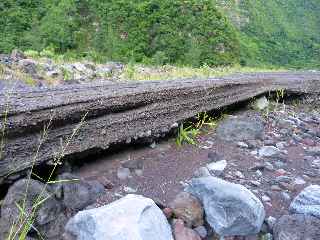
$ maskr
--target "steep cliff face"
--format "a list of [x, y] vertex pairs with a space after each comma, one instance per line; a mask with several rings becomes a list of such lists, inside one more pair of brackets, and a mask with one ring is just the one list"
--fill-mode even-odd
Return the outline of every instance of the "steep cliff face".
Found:
[[266, 1], [254, 0], [216, 0], [217, 5], [237, 28], [239, 32], [239, 37], [241, 45], [241, 63], [249, 65], [264, 64], [300, 67], [320, 67], [320, 0], [312, 0], [308, 1], [300, 0], [270, 0]]

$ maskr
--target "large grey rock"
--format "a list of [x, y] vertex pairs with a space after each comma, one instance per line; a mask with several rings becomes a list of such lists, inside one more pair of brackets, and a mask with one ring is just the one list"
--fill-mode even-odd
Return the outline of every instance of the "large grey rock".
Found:
[[136, 195], [127, 195], [127, 196], [108, 205], [98, 208], [80, 212], [73, 217], [68, 223], [66, 227], [66, 235], [70, 235], [74, 236], [74, 239], [81, 240], [152, 240], [173, 240], [171, 229], [166, 218], [162, 212], [151, 199]]
[[221, 139], [227, 141], [241, 141], [259, 139], [263, 138], [264, 130], [264, 124], [262, 118], [259, 116], [248, 116], [244, 115], [242, 116], [234, 117], [230, 117], [225, 120], [221, 122], [217, 128], [217, 136]]
[[295, 214], [293, 215], [285, 215], [280, 218], [275, 224], [273, 230], [274, 236], [274, 240], [320, 240], [320, 220], [314, 217], [301, 214]]
[[290, 212], [295, 213], [310, 215], [320, 218], [320, 186], [318, 185], [311, 185], [303, 190], [293, 201], [290, 206]]
[[200, 199], [203, 204], [207, 221], [214, 230], [217, 233], [222, 236], [232, 236], [236, 235], [240, 236], [253, 235], [259, 233], [265, 217], [265, 211], [263, 205], [257, 197], [247, 189], [241, 185], [230, 183], [218, 178], [212, 177], [205, 177], [203, 178], [197, 178], [192, 180], [190, 184], [186, 189], [186, 190]]
[[[3, 236], [7, 235], [11, 226], [18, 222], [20, 212], [17, 203], [21, 206], [25, 202], [25, 213], [29, 214], [33, 211], [35, 211], [35, 219], [33, 225], [41, 234], [45, 239], [56, 239], [63, 231], [63, 226], [66, 222], [62, 210], [63, 210], [61, 204], [54, 198], [53, 194], [46, 189], [44, 184], [36, 180], [32, 180], [22, 179], [11, 186], [5, 198], [1, 207], [1, 221], [6, 224], [0, 224], [2, 226], [0, 230], [0, 239], [7, 239]], [[40, 200], [45, 199], [36, 209], [35, 205], [41, 193], [42, 193]]]

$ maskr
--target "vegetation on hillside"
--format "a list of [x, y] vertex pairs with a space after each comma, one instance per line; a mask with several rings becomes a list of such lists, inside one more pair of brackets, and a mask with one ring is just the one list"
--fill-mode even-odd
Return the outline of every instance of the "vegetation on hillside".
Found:
[[238, 41], [234, 29], [227, 19], [221, 14], [210, 0], [190, 0], [186, 1], [176, 0], [145, 0], [139, 1], [121, 0], [99, 1], [77, 0], [35, 1], [21, 0], [23, 1], [5, 0], [0, 8], [3, 16], [0, 30], [3, 34], [0, 39], [0, 51], [8, 52], [14, 48], [41, 50], [49, 46], [59, 52], [63, 52], [73, 50], [83, 54], [96, 52], [113, 60], [128, 62], [132, 61], [156, 64], [165, 64], [172, 63], [197, 66], [205, 64], [212, 65], [230, 65], [238, 62], [239, 56], [239, 50]]
[[238, 29], [241, 53], [241, 64], [250, 66], [263, 65], [279, 65], [283, 66], [312, 68], [313, 67], [320, 67], [320, 0], [312, 0], [308, 1], [296, 0], [288, 0], [284, 1], [274, 0], [265, 1], [251, 0], [216, 0], [221, 10], [225, 13]]
[[308, 1], [296, 0], [281, 1], [277, 0], [264, 1], [252, 0], [142, 0], [138, 1], [126, 0], [111, 0], [107, 1], [89, 0], [2, 0], [0, 4], [0, 52], [8, 53], [15, 48], [41, 51], [45, 49], [52, 49], [59, 53], [75, 55], [77, 57], [89, 57], [98, 61], [112, 60], [127, 62], [139, 62], [156, 65], [171, 64], [198, 66], [206, 65], [211, 66], [240, 64], [247, 66], [272, 66], [303, 67], [307, 68], [320, 67], [320, 0], [312, 0]]

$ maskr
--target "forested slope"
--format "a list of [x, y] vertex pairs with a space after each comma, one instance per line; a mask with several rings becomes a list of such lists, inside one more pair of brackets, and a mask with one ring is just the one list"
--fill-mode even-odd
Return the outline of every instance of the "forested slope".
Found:
[[241, 61], [250, 65], [263, 64], [283, 65], [311, 67], [320, 65], [320, 0], [314, 0], [307, 1], [299, 0], [270, 0], [266, 1], [254, 0], [217, 0], [217, 4], [226, 14], [240, 32], [239, 37], [241, 45]]
[[149, 64], [173, 64], [199, 66], [205, 64], [212, 66], [238, 64], [253, 66], [269, 65], [312, 68], [320, 66], [320, 0], [270, 0], [266, 1], [252, 0], [142, 0], [138, 1], [126, 0], [113, 0], [107, 1], [85, 0], [3, 0], [0, 3], [0, 52], [9, 52], [16, 47], [25, 50], [33, 49], [39, 51], [50, 48], [60, 53], [71, 53], [79, 57], [86, 56], [104, 59], [128, 62], [141, 62]]

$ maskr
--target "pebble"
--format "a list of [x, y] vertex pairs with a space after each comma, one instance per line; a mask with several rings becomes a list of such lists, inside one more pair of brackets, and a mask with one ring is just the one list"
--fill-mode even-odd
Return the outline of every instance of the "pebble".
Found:
[[249, 145], [244, 142], [238, 142], [237, 145], [238, 147], [243, 148], [249, 148]]
[[282, 198], [286, 201], [290, 201], [291, 200], [291, 196], [286, 192], [282, 192], [281, 194]]
[[224, 173], [223, 172], [227, 166], [227, 162], [226, 160], [222, 160], [220, 161], [211, 163], [206, 166], [210, 173], [214, 174], [216, 176], [220, 176]]
[[239, 178], [242, 179], [246, 178], [245, 177], [242, 172], [238, 171], [236, 171], [234, 175]]
[[271, 216], [269, 216], [266, 220], [268, 226], [270, 230], [272, 230], [274, 226], [275, 222], [276, 224], [277, 219], [275, 217]]
[[259, 149], [259, 156], [264, 157], [274, 157], [279, 155], [280, 154], [280, 150], [277, 148], [273, 146], [265, 146]]
[[204, 226], [199, 226], [193, 229], [202, 239], [203, 239], [207, 237], [208, 233], [208, 232]]
[[129, 193], [136, 193], [137, 191], [137, 190], [128, 186], [124, 186], [123, 189], [124, 192]]
[[277, 185], [273, 185], [269, 188], [273, 191], [281, 191], [282, 189]]
[[280, 161], [276, 161], [275, 163], [274, 161], [274, 164], [276, 167], [281, 169], [281, 168], [285, 167], [286, 164], [284, 162]]
[[211, 175], [207, 167], [200, 167], [200, 168], [196, 170], [193, 174], [193, 175], [195, 178], [206, 177], [211, 176]]
[[263, 176], [262, 172], [259, 170], [258, 169], [255, 173], [258, 178], [259, 176], [259, 178]]
[[271, 200], [271, 198], [265, 195], [262, 196], [262, 201], [265, 202], [270, 202]]
[[262, 184], [258, 181], [252, 180], [251, 179], [250, 184], [252, 184], [252, 185], [257, 187], [261, 185]]
[[320, 159], [316, 159], [312, 161], [312, 167], [314, 168], [318, 168], [316, 169], [320, 168]]
[[148, 146], [150, 146], [150, 148], [155, 149], [156, 147], [156, 142], [154, 142]]
[[286, 176], [280, 175], [282, 176], [277, 176], [275, 180], [277, 183], [283, 182], [282, 183], [284, 182], [285, 183], [290, 183], [292, 181], [291, 177], [287, 176]]
[[282, 176], [288, 173], [283, 169], [279, 169], [275, 171], [275, 175], [278, 176]]
[[277, 144], [276, 142], [276, 147], [279, 149], [284, 149], [286, 146], [287, 145], [286, 142], [278, 142]]
[[269, 171], [274, 171], [274, 166], [269, 162], [265, 162], [265, 169], [267, 169]]
[[306, 181], [301, 177], [296, 177], [294, 181], [294, 184], [297, 185], [302, 185], [306, 184]]

